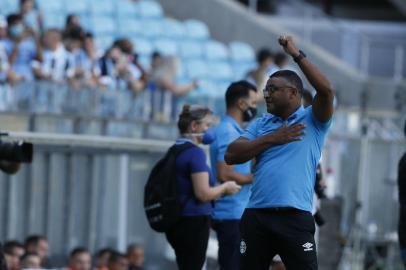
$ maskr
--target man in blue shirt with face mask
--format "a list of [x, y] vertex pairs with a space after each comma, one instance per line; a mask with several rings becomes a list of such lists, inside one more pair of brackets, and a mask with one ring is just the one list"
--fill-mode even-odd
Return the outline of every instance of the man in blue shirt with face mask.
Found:
[[243, 187], [236, 195], [224, 197], [216, 200], [212, 215], [213, 219], [212, 228], [216, 231], [219, 243], [219, 248], [218, 259], [221, 270], [238, 270], [240, 258], [239, 251], [240, 234], [239, 227], [241, 216], [248, 202], [252, 178], [251, 171], [251, 161], [234, 166], [227, 165], [224, 160], [225, 152], [229, 144], [240, 137], [243, 132], [242, 126], [244, 122], [250, 122], [256, 115], [256, 109], [257, 91], [255, 86], [246, 81], [239, 81], [231, 84], [228, 88], [225, 95], [227, 113], [215, 130], [216, 134], [216, 140], [210, 145], [210, 155], [213, 174], [217, 179], [218, 182], [234, 181]]
[[264, 90], [263, 90], [268, 113], [254, 121], [239, 139], [232, 143], [227, 150], [225, 159], [228, 164], [241, 164], [256, 157], [256, 165], [250, 199], [241, 221], [241, 238], [240, 249], [242, 270], [267, 270], [274, 255], [279, 254], [283, 262], [288, 270], [314, 270], [318, 269], [316, 250], [314, 238], [315, 226], [313, 217], [311, 213], [316, 169], [327, 132], [330, 126], [333, 113], [333, 103], [334, 95], [329, 82], [319, 69], [308, 60], [303, 52], [297, 49], [291, 37], [280, 37], [279, 42], [286, 52], [291, 55], [317, 93], [311, 105], [305, 109], [301, 104], [303, 85], [301, 79], [295, 72], [288, 70], [281, 70], [271, 75]]

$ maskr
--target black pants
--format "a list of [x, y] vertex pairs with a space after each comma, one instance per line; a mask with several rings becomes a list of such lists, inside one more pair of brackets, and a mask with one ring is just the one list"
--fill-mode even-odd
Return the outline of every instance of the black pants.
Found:
[[218, 259], [220, 270], [240, 270], [240, 255], [239, 251], [240, 239], [240, 220], [214, 220], [212, 223], [212, 228], [216, 231], [219, 244]]
[[400, 245], [401, 257], [404, 265], [406, 266], [406, 205], [402, 205], [401, 203], [399, 210], [399, 214], [398, 233], [399, 243]]
[[194, 217], [182, 217], [176, 226], [166, 233], [166, 238], [174, 250], [176, 255], [176, 259], [179, 269], [180, 270], [201, 270], [205, 262], [210, 229], [210, 216], [198, 216]]
[[318, 268], [315, 240], [314, 241], [315, 226], [313, 217], [310, 212], [303, 211], [291, 208], [272, 208], [270, 209], [246, 209], [241, 221], [241, 242], [240, 246], [241, 258], [241, 270], [268, 270], [272, 259], [277, 254], [279, 254], [287, 270], [314, 270]]

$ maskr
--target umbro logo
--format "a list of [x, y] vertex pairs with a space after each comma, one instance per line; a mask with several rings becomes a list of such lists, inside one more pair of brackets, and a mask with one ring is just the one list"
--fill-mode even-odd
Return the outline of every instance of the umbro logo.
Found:
[[302, 245], [303, 248], [304, 246], [304, 251], [307, 251], [305, 252], [309, 251], [313, 251], [313, 244], [308, 242]]

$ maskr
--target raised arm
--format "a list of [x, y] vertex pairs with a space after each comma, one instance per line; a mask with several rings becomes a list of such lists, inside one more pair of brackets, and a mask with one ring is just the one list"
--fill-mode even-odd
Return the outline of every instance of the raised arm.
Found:
[[231, 165], [236, 164], [240, 164], [248, 161], [254, 158], [261, 153], [266, 150], [273, 146], [280, 145], [296, 141], [300, 141], [301, 137], [304, 133], [303, 129], [306, 127], [301, 123], [291, 126], [284, 126], [269, 134], [265, 135], [253, 140], [241, 137], [229, 145], [225, 155], [225, 160], [227, 164]]
[[333, 114], [333, 106], [334, 94], [329, 81], [315, 65], [310, 62], [308, 58], [299, 56], [301, 55], [299, 50], [294, 43], [291, 36], [285, 37], [279, 37], [279, 42], [286, 52], [294, 58], [300, 57], [301, 59], [297, 61], [300, 68], [310, 83], [316, 91], [316, 95], [313, 101], [313, 111], [315, 118], [321, 122], [326, 122], [330, 120]]

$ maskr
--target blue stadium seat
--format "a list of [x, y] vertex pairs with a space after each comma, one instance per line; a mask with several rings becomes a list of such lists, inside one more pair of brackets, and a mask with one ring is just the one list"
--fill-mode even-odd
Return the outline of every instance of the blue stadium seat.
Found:
[[38, 5], [40, 9], [44, 12], [45, 16], [45, 17], [51, 15], [51, 16], [56, 14], [53, 13], [63, 14], [61, 13], [65, 10], [64, 3], [63, 1], [47, 0], [37, 0]]
[[207, 77], [209, 77], [216, 80], [232, 80], [233, 78], [233, 71], [229, 63], [227, 62], [211, 62], [207, 64], [208, 71], [209, 69], [210, 71]]
[[208, 71], [206, 62], [202, 60], [190, 60], [185, 63], [186, 71], [187, 74], [189, 78], [195, 79], [196, 78], [206, 78], [209, 72]]
[[177, 39], [182, 38], [185, 36], [186, 32], [186, 30], [184, 26], [181, 22], [174, 19], [168, 18], [166, 18], [163, 23], [164, 23], [165, 27], [165, 31], [163, 33], [164, 36], [170, 38]]
[[137, 35], [141, 34], [143, 30], [143, 26], [140, 23], [140, 21], [129, 17], [118, 17], [118, 27], [117, 31], [119, 35], [125, 37], [129, 37], [132, 35]]
[[110, 48], [114, 41], [114, 37], [110, 35], [96, 35], [95, 38], [96, 47], [100, 50], [104, 51], [103, 52], [109, 48]]
[[165, 24], [164, 23], [165, 21], [161, 19], [149, 19], [147, 20], [140, 20], [140, 24], [142, 25], [142, 35], [151, 39], [160, 37], [163, 35], [164, 31]]
[[208, 28], [206, 24], [200, 21], [191, 19], [192, 20], [186, 20], [184, 23], [185, 29], [186, 27], [186, 32], [188, 37], [193, 39], [206, 40], [208, 39], [210, 34]]
[[178, 47], [176, 42], [170, 39], [164, 38], [162, 39], [158, 39], [155, 41], [154, 42], [154, 49], [160, 52], [165, 55], [173, 55], [173, 56], [177, 55], [178, 51]]
[[90, 10], [93, 15], [94, 16], [98, 16], [102, 15], [106, 16], [108, 15], [110, 16], [114, 14], [115, 12], [115, 6], [113, 1], [109, 0], [90, 0]]
[[183, 59], [196, 58], [201, 58], [203, 55], [203, 50], [204, 52], [203, 46], [203, 42], [199, 41], [185, 41], [181, 40], [179, 43], [179, 51], [180, 55]]
[[116, 33], [116, 21], [111, 17], [107, 16], [101, 17], [103, 16], [97, 16], [92, 18], [92, 31], [95, 35], [96, 37], [99, 35], [104, 35], [108, 34], [112, 35]]
[[232, 68], [233, 72], [233, 80], [240, 80], [245, 78], [248, 72], [254, 68], [255, 68], [256, 64], [255, 62], [248, 62], [244, 63], [234, 63]]
[[19, 8], [18, 1], [14, 0], [1, 0], [0, 3], [0, 14], [4, 16], [6, 16], [10, 14], [10, 13], [14, 13], [18, 11]]
[[148, 58], [153, 51], [153, 46], [149, 40], [141, 37], [137, 37], [135, 38], [131, 38], [132, 43], [133, 41], [134, 47], [136, 52], [142, 56], [148, 56]]
[[140, 55], [138, 59], [139, 63], [146, 69], [148, 70], [150, 67], [151, 62], [151, 58], [150, 55], [147, 55], [143, 54], [145, 55]]
[[86, 0], [77, 1], [73, 1], [65, 0], [66, 1], [65, 10], [66, 14], [87, 15], [86, 14], [88, 13], [89, 9], [89, 2]]
[[217, 41], [211, 40], [205, 46], [205, 56], [210, 60], [227, 60], [229, 56], [228, 48], [223, 44]]
[[148, 1], [142, 0], [138, 3], [139, 12], [140, 16], [144, 18], [162, 18], [163, 16], [163, 10], [160, 4], [155, 1], [150, 0]]
[[234, 41], [229, 44], [230, 52], [230, 57], [232, 61], [237, 62], [250, 62], [255, 61], [255, 54], [254, 50], [249, 44], [242, 42]]
[[65, 25], [65, 18], [64, 13], [50, 12], [52, 13], [46, 13], [46, 15], [44, 17], [44, 27], [45, 29], [54, 28], [58, 28], [62, 29]]
[[117, 14], [118, 18], [127, 17], [132, 17], [130, 18], [138, 17], [140, 12], [139, 11], [139, 6], [134, 3], [133, 1], [129, 0], [117, 0], [116, 4], [117, 8]]

